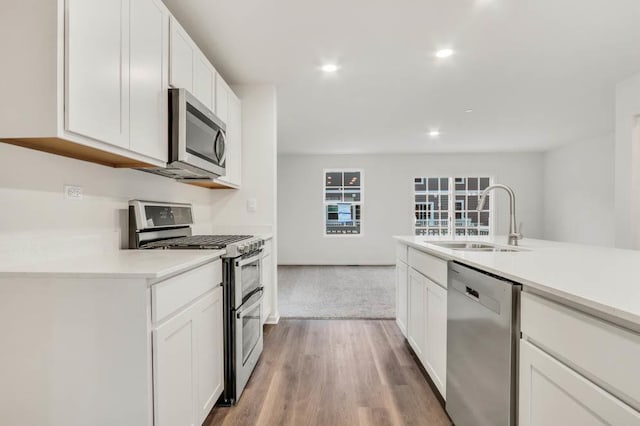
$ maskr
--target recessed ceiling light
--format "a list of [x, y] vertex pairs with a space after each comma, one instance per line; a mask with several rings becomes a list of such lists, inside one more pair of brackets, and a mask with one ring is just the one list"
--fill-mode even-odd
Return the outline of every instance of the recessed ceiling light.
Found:
[[472, 113], [473, 111], [473, 109], [469, 109], [471, 108], [467, 109], [466, 108], [465, 113]]
[[428, 135], [433, 138], [439, 137], [441, 133], [440, 132], [440, 131], [436, 129], [434, 130], [429, 131]]
[[438, 58], [446, 58], [451, 56], [455, 53], [454, 52], [452, 49], [448, 48], [447, 49], [443, 49], [439, 50], [435, 53], [435, 56]]
[[334, 64], [326, 64], [321, 67], [322, 72], [331, 73], [335, 72], [339, 69], [338, 65]]

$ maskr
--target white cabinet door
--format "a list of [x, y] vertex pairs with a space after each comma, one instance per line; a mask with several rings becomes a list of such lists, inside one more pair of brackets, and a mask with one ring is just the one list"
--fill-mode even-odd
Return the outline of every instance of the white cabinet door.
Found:
[[420, 360], [424, 360], [425, 352], [425, 339], [426, 299], [427, 295], [425, 282], [426, 278], [418, 272], [409, 267], [408, 280], [408, 317], [407, 332], [408, 340], [411, 346]]
[[168, 161], [167, 123], [168, 119], [167, 102], [168, 76], [168, 42], [169, 12], [160, 0], [131, 0], [130, 11], [130, 59], [131, 63], [130, 82], [130, 150], [146, 155], [164, 162]]
[[229, 93], [230, 89], [222, 77], [218, 74], [216, 74], [215, 83], [216, 81], [215, 104], [215, 112], [218, 117], [226, 123], [228, 122], [229, 116]]
[[230, 89], [227, 93], [228, 117], [226, 123], [227, 127], [226, 136], [226, 173], [218, 179], [219, 182], [229, 184], [234, 187], [239, 188], [241, 184], [242, 170], [242, 109], [241, 102]]
[[215, 104], [214, 106], [215, 82], [216, 74], [215, 70], [204, 55], [198, 50], [196, 50], [193, 67], [193, 93], [196, 98], [212, 111], [214, 111]]
[[194, 70], [195, 48], [189, 36], [180, 25], [175, 18], [171, 17], [170, 22], [170, 64], [169, 81], [170, 85], [176, 88], [183, 88], [192, 93], [194, 90]]
[[404, 336], [407, 337], [407, 311], [408, 296], [407, 292], [408, 280], [408, 268], [407, 264], [398, 259], [396, 265], [396, 321]]
[[224, 382], [223, 357], [223, 312], [222, 287], [218, 287], [195, 305], [196, 353], [196, 383], [197, 387], [196, 396], [197, 409], [196, 416], [199, 425], [203, 423], [223, 390]]
[[519, 426], [582, 425], [640, 425], [640, 413], [616, 398], [579, 374], [526, 341], [521, 339], [520, 356], [519, 414]]
[[155, 426], [183, 426], [196, 424], [194, 398], [197, 357], [195, 351], [196, 328], [194, 318], [194, 306], [177, 315], [153, 331], [154, 409]]
[[129, 45], [128, 0], [67, 0], [66, 9], [66, 25], [67, 29], [65, 99], [66, 122], [64, 127], [69, 131], [111, 144], [127, 148], [129, 144]]
[[447, 292], [443, 287], [426, 278], [427, 301], [426, 310], [426, 345], [425, 368], [443, 397], [446, 398], [446, 371], [447, 341]]

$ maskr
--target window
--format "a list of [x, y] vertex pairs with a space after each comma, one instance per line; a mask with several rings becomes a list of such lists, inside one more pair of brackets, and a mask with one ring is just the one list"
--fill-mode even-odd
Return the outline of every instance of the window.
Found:
[[362, 178], [362, 170], [324, 170], [324, 179], [323, 205], [325, 220], [325, 235], [361, 235], [361, 210], [363, 201]]
[[477, 209], [481, 192], [491, 184], [491, 179], [487, 177], [436, 177], [432, 178], [415, 178], [414, 183], [415, 221], [415, 235], [443, 236], [450, 235], [462, 236], [483, 235], [491, 235], [491, 209], [490, 196], [488, 196], [482, 211], [478, 212]]

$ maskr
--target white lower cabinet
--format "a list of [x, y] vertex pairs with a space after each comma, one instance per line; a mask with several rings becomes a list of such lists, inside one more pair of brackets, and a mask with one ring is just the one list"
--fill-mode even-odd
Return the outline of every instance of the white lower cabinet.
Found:
[[222, 288], [218, 287], [208, 293], [191, 306], [170, 318], [153, 330], [154, 417], [156, 426], [201, 425], [223, 390], [223, 347]]
[[414, 269], [410, 268], [408, 274], [408, 311], [407, 338], [411, 346], [420, 360], [424, 362], [426, 317], [426, 299], [427, 295], [426, 290], [426, 278]]
[[519, 421], [519, 426], [582, 425], [640, 425], [640, 413], [598, 386], [525, 340], [521, 340], [520, 353]]
[[196, 397], [196, 414], [199, 424], [203, 423], [223, 390], [224, 380], [223, 313], [222, 287], [218, 287], [195, 306], [196, 348], [196, 365], [197, 377], [196, 384], [197, 388]]
[[408, 303], [408, 297], [407, 293], [408, 289], [408, 265], [399, 259], [397, 259], [396, 266], [396, 321], [404, 336], [407, 337]]
[[194, 384], [196, 367], [195, 350], [195, 306], [168, 320], [168, 321], [153, 332], [154, 350], [154, 410], [155, 426], [195, 425], [194, 394]]
[[426, 354], [424, 362], [427, 371], [444, 398], [446, 395], [446, 362], [447, 354], [446, 350], [447, 344], [447, 290], [427, 278], [426, 283], [427, 287], [426, 308]]
[[446, 355], [447, 321], [447, 291], [442, 287], [409, 266], [408, 279], [408, 309], [407, 338], [411, 346], [420, 360], [443, 397], [446, 398]]
[[261, 321], [263, 325], [267, 321], [268, 317], [274, 314], [275, 307], [274, 302], [275, 296], [275, 292], [273, 280], [273, 257], [271, 240], [267, 240], [264, 245], [263, 252], [264, 256], [261, 262], [261, 277], [264, 289], [262, 305], [262, 316]]

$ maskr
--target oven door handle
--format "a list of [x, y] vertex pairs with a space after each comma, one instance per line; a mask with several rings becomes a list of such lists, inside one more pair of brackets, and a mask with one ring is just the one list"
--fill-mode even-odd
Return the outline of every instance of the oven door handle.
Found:
[[248, 258], [242, 259], [236, 261], [236, 267], [240, 267], [245, 265], [256, 261], [261, 259], [263, 250], [259, 249], [256, 253], [256, 254]]
[[[264, 291], [262, 287], [255, 291], [251, 297], [236, 311], [236, 316], [238, 320], [246, 316], [246, 313], [254, 309], [254, 308], [262, 303], [262, 296]], [[255, 302], [251, 302], [252, 299], [256, 299]]]

